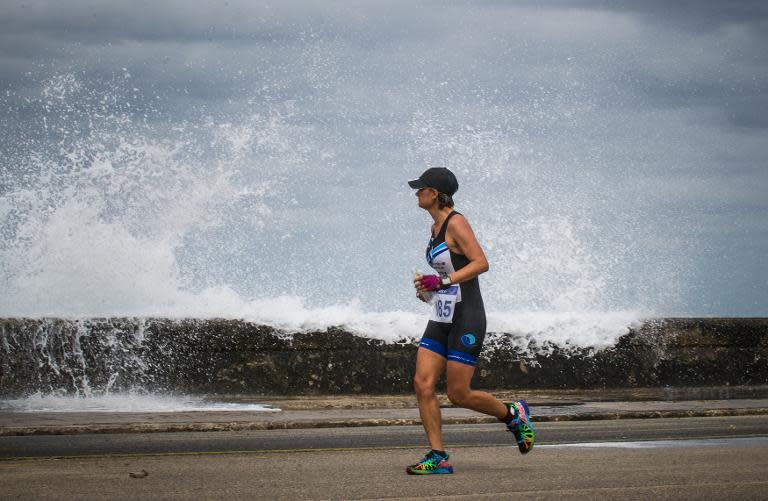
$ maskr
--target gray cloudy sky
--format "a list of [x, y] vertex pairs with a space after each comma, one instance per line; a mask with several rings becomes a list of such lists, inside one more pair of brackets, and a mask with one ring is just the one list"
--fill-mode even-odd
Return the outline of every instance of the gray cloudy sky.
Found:
[[[502, 310], [519, 303], [534, 309], [590, 304], [600, 308], [646, 307], [665, 314], [768, 315], [768, 4], [761, 1], [518, 1], [257, 2], [231, 1], [3, 1], [0, 25], [0, 149], [3, 153], [0, 195], [23, 184], [20, 173], [35, 170], [30, 151], [59, 155], [62, 147], [104, 126], [119, 134], [148, 135], [195, 145], [189, 155], [235, 171], [236, 182], [258, 191], [259, 182], [270, 184], [257, 213], [244, 220], [240, 204], [218, 209], [226, 225], [186, 229], [176, 250], [186, 282], [193, 288], [225, 282], [246, 296], [284, 293], [282, 285], [326, 287], [340, 300], [344, 290], [373, 305], [364, 281], [348, 281], [371, 273], [371, 254], [391, 266], [381, 284], [397, 290], [400, 272], [419, 265], [425, 222], [402, 183], [433, 163], [454, 168], [462, 184], [457, 201], [473, 222], [492, 260], [487, 289]], [[248, 143], [242, 154], [222, 153], [213, 138], [222, 130], [231, 131], [227, 144]], [[90, 141], [93, 151], [109, 150], [112, 145]], [[296, 258], [324, 248], [314, 260]], [[340, 260], [348, 278], [338, 277]], [[373, 245], [373, 235], [389, 235]]]

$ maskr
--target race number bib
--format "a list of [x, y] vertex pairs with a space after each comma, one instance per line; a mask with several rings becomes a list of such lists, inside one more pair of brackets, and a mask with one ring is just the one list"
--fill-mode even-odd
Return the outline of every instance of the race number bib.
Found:
[[430, 320], [443, 323], [451, 323], [453, 318], [455, 309], [457, 304], [460, 300], [460, 291], [458, 285], [454, 285], [437, 291], [432, 301], [432, 311]]

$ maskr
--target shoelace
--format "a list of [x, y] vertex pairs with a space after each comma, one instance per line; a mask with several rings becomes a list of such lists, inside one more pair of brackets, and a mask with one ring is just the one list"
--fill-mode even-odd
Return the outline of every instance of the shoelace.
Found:
[[426, 458], [422, 461], [433, 461], [436, 463], [434, 464], [438, 464], [443, 460], [447, 460], [447, 458], [443, 457], [438, 454], [431, 451], [424, 457]]
[[[518, 425], [524, 424], [523, 423], [528, 421], [528, 417], [527, 413], [525, 413], [524, 409], [516, 409], [516, 413], [515, 420]], [[523, 416], [525, 416], [525, 420], [523, 420]]]

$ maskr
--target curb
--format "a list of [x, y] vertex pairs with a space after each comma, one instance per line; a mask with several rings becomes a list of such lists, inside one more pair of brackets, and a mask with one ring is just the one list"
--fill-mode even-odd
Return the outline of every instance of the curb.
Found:
[[[8, 436], [60, 435], [101, 434], [153, 433], [234, 431], [255, 431], [289, 429], [346, 428], [382, 426], [409, 426], [422, 424], [420, 419], [405, 418], [403, 419], [361, 419], [305, 421], [274, 421], [215, 423], [174, 423], [152, 424], [99, 425], [48, 426], [30, 427], [10, 427], [0, 428], [0, 437]], [[633, 419], [683, 418], [692, 417], [719, 417], [768, 415], [768, 408], [735, 408], [729, 409], [649, 411], [604, 412], [573, 414], [557, 414], [536, 416], [535, 423], [551, 422]], [[486, 416], [475, 417], [445, 417], [442, 424], [486, 424], [499, 422], [495, 418]]]

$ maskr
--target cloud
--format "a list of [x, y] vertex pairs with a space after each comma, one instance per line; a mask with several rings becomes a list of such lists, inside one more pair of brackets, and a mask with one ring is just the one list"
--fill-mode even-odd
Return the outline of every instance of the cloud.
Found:
[[[764, 246], [766, 237], [749, 226], [728, 225], [735, 217], [757, 222], [768, 206], [765, 133], [768, 122], [768, 10], [763, 2], [570, 1], [466, 2], [360, 2], [284, 1], [271, 3], [241, 1], [99, 2], [75, 0], [69, 2], [31, 1], [4, 6], [0, 30], [0, 150], [20, 155], [30, 147], [31, 138], [54, 149], [64, 141], [42, 123], [67, 123], [66, 139], [77, 133], [86, 134], [92, 115], [113, 115], [168, 134], [199, 129], [198, 148], [212, 148], [208, 135], [217, 126], [254, 130], [270, 126], [269, 117], [278, 116], [296, 151], [315, 150], [305, 161], [281, 164], [278, 158], [247, 159], [260, 167], [274, 163], [273, 177], [291, 172], [315, 178], [314, 187], [295, 186], [300, 205], [284, 207], [288, 226], [312, 225], [307, 216], [329, 209], [353, 187], [367, 189], [367, 201], [385, 205], [391, 195], [376, 188], [392, 186], [428, 162], [447, 164], [475, 182], [466, 184], [467, 203], [482, 216], [505, 205], [485, 207], [481, 201], [503, 199], [525, 214], [553, 213], [592, 223], [637, 250], [666, 241], [678, 245], [675, 260], [686, 261], [685, 248], [675, 240], [677, 226], [689, 225], [690, 235], [706, 240], [709, 247], [726, 246], [735, 238], [746, 246]], [[41, 97], [53, 78], [64, 75], [80, 85], [76, 97], [51, 103]], [[336, 220], [323, 220], [323, 226], [346, 225], [351, 217], [376, 217], [375, 210], [361, 202]], [[759, 274], [760, 262], [746, 263], [742, 275]], [[343, 173], [346, 184], [338, 187], [333, 172]], [[391, 216], [393, 229], [402, 227], [402, 218]], [[638, 254], [626, 257], [628, 263], [642, 261]], [[254, 177], [271, 175], [254, 168]], [[305, 250], [297, 237], [296, 253]], [[253, 147], [252, 156], [267, 151]]]

